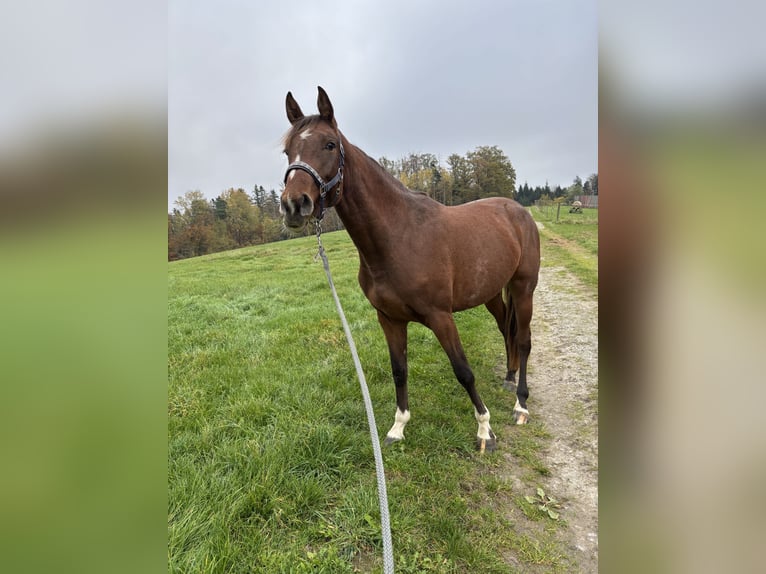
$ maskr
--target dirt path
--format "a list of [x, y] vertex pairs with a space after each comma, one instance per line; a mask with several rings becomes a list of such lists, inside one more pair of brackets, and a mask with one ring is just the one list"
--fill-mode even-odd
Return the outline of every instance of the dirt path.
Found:
[[584, 288], [578, 288], [579, 281], [563, 268], [542, 268], [535, 296], [535, 316], [533, 320], [534, 370], [530, 376], [533, 386], [530, 391], [536, 398], [532, 406], [553, 438], [545, 457], [552, 474], [547, 480], [549, 493], [565, 502], [562, 514], [570, 525], [563, 534], [583, 572], [598, 572], [598, 470], [598, 305], [596, 295]]
[[[556, 537], [579, 572], [598, 572], [598, 342], [597, 338], [598, 304], [596, 293], [585, 287], [563, 267], [543, 267], [534, 299], [533, 348], [530, 360], [530, 395], [529, 404], [531, 416], [542, 422], [551, 437], [542, 457], [551, 475], [539, 479], [546, 492], [562, 502], [561, 515], [568, 525], [557, 530]], [[513, 475], [513, 459], [508, 455], [508, 472]]]

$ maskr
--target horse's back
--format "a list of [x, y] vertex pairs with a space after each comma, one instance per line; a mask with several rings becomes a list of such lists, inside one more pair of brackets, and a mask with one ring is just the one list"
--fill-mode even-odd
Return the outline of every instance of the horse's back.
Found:
[[539, 238], [536, 225], [527, 210], [515, 201], [507, 198], [487, 198], [443, 209], [443, 240], [450, 252], [453, 300], [453, 309], [458, 310], [484, 303], [497, 294], [513, 279], [525, 278], [535, 285], [539, 266]]
[[537, 259], [539, 265], [539, 236], [536, 224], [528, 210], [517, 202], [509, 198], [493, 197], [477, 200], [456, 206], [446, 208], [451, 225], [458, 230], [458, 241], [462, 242], [469, 237], [485, 246], [505, 245], [506, 248], [518, 253], [519, 259]]

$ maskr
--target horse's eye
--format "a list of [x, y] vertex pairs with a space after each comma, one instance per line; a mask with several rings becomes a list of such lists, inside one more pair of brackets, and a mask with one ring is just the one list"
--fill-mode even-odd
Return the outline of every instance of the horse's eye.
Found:
[[334, 150], [336, 146], [337, 145], [333, 142], [329, 142], [323, 147], [328, 150]]

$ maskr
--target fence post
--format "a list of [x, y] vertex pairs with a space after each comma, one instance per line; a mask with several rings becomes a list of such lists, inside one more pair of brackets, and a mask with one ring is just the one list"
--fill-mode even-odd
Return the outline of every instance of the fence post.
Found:
[[557, 224], [559, 221], [559, 217], [561, 202], [558, 202], [557, 207], [557, 211], [556, 220]]

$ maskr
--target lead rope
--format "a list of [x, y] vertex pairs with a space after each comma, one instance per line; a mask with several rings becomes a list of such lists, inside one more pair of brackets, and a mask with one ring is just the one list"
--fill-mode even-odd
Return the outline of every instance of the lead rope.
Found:
[[333, 282], [327, 257], [321, 239], [321, 221], [317, 220], [315, 222], [317, 240], [319, 248], [318, 254], [322, 260], [324, 268], [349, 345], [355, 365], [365, 405], [375, 461], [379, 502], [381, 517], [381, 526], [383, 550], [384, 574], [394, 574], [394, 564], [385, 475], [382, 457], [372, 405], [364, 373], [357, 352], [353, 338]]

